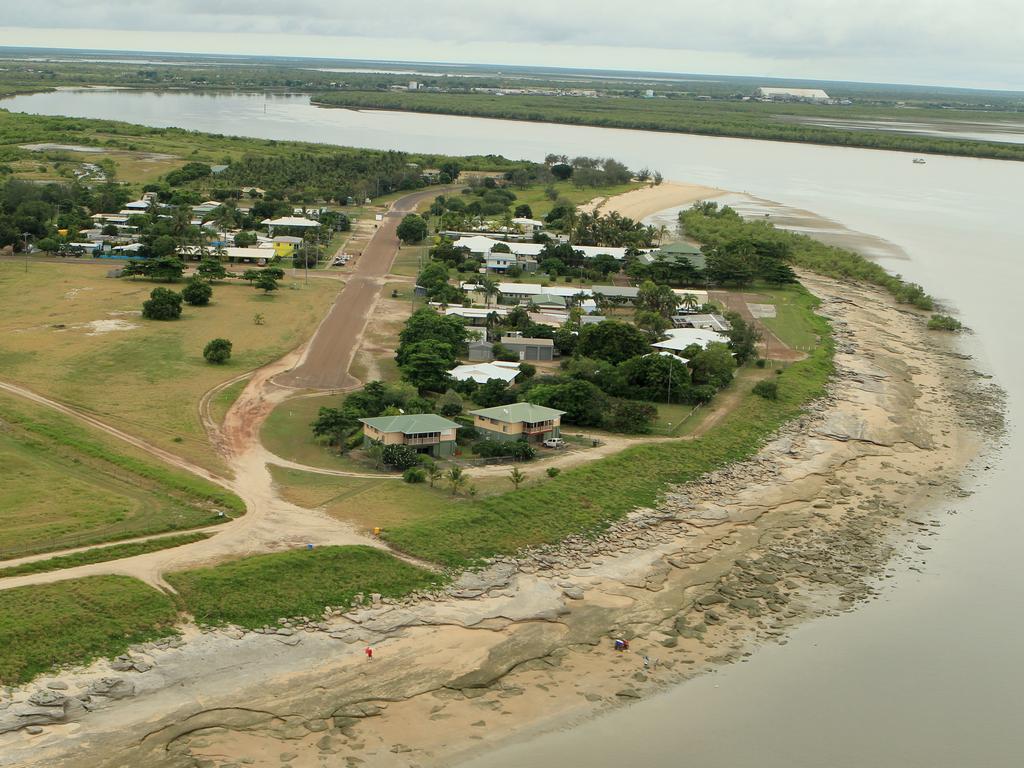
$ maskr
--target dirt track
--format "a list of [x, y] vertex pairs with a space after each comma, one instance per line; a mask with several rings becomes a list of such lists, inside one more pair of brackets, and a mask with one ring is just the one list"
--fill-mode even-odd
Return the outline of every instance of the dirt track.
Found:
[[384, 280], [390, 269], [399, 245], [395, 231], [402, 218], [407, 214], [414, 211], [419, 203], [435, 196], [442, 190], [434, 189], [401, 197], [386, 214], [378, 229], [356, 263], [354, 272], [347, 280], [330, 311], [324, 319], [298, 365], [291, 370], [278, 376], [275, 382], [283, 386], [300, 389], [340, 389], [349, 388], [359, 383], [348, 372], [352, 359], [359, 345], [368, 319], [379, 296]]

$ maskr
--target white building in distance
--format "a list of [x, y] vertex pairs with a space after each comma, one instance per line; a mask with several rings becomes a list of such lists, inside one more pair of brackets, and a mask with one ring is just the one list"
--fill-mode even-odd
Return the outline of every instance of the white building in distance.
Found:
[[775, 87], [760, 87], [755, 90], [754, 97], [760, 99], [776, 101], [798, 101], [822, 103], [831, 101], [831, 97], [822, 89]]

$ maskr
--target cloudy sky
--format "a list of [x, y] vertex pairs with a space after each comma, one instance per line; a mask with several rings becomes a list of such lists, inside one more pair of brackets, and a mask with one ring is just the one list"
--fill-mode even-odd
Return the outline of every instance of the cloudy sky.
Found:
[[45, 0], [41, 2], [0, 1], [0, 44], [95, 49], [289, 55], [348, 58], [539, 65], [954, 85], [1024, 90], [1024, 0], [821, 0], [643, 0], [631, 2], [600, 0], [515, 0], [498, 3], [487, 0], [388, 0], [381, 2], [337, 0], [149, 0]]

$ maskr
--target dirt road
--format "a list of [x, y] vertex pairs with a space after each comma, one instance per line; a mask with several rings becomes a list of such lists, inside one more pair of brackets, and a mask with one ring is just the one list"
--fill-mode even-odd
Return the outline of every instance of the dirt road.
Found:
[[324, 319], [298, 365], [293, 369], [278, 376], [275, 383], [298, 389], [343, 389], [359, 384], [348, 372], [353, 357], [359, 345], [367, 322], [377, 301], [399, 245], [396, 229], [402, 218], [414, 210], [423, 200], [432, 198], [444, 190], [433, 188], [400, 198], [385, 215], [376, 232], [356, 263], [354, 272], [346, 278], [346, 283], [328, 314]]

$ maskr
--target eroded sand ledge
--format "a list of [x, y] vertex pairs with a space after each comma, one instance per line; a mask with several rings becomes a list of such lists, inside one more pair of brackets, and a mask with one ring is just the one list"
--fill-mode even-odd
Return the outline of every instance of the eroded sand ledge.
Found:
[[[898, 308], [881, 292], [805, 275], [805, 285], [824, 299], [822, 310], [835, 325], [837, 374], [827, 397], [783, 431], [756, 457], [669, 493], [658, 510], [639, 510], [599, 540], [576, 540], [560, 548], [498, 562], [485, 573], [469, 575], [447, 595], [410, 604], [383, 605], [331, 620], [329, 630], [290, 635], [192, 632], [180, 647], [143, 646], [134, 656], [154, 668], [144, 672], [112, 672], [107, 661], [61, 677], [73, 702], [100, 677], [120, 677], [134, 686], [134, 695], [121, 700], [95, 695], [85, 705], [65, 705], [69, 722], [0, 736], [0, 766], [205, 766], [438, 765], [535, 730], [582, 718], [698, 674], [712, 665], [736, 660], [758, 642], [783, 638], [790, 625], [864, 598], [897, 545], [929, 526], [923, 512], [960, 491], [956, 480], [980, 446], [983, 427], [964, 423], [964, 401], [973, 413], [985, 413], [983, 387], [943, 339], [927, 334], [921, 315]], [[43, 681], [15, 693], [0, 722], [26, 707], [23, 701]], [[631, 637], [631, 653], [614, 653], [610, 637]], [[373, 663], [361, 655], [367, 642], [378, 650]]]

